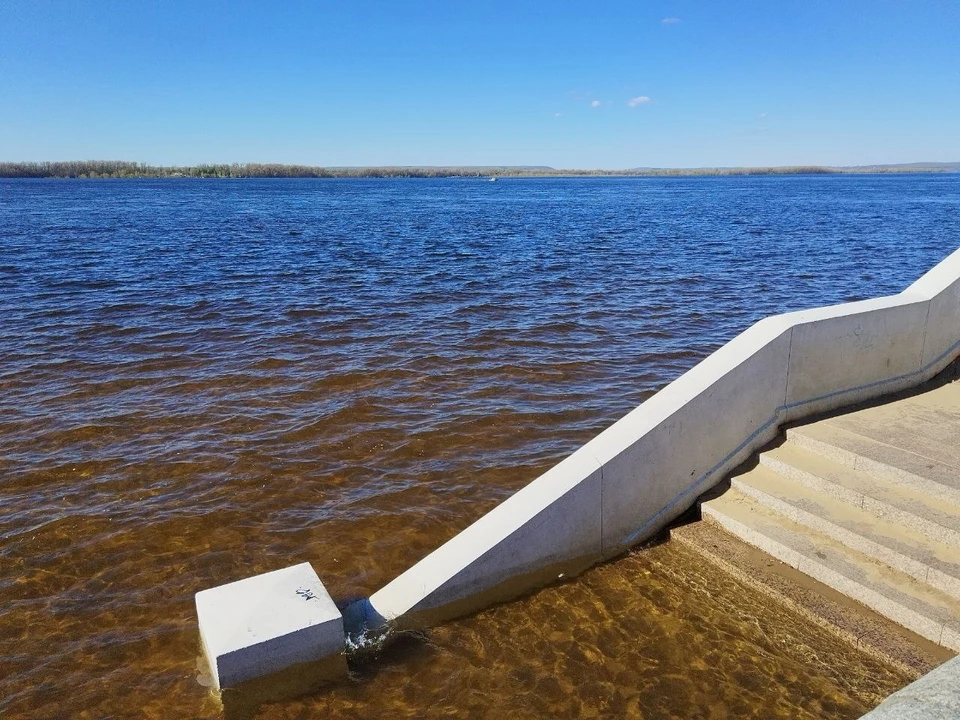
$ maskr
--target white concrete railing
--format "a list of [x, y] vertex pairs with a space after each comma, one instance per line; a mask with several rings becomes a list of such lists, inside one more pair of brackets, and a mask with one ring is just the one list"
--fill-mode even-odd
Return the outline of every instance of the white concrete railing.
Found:
[[860, 720], [948, 720], [960, 717], [960, 657], [954, 657], [911, 684], [887, 697], [878, 707], [863, 716]]
[[428, 625], [522, 593], [566, 571], [577, 571], [652, 537], [733, 469], [775, 436], [781, 424], [918, 385], [943, 369], [960, 353], [960, 254], [957, 250], [899, 295], [774, 316], [761, 320], [371, 596], [347, 609], [348, 630], [391, 622], [402, 627]]

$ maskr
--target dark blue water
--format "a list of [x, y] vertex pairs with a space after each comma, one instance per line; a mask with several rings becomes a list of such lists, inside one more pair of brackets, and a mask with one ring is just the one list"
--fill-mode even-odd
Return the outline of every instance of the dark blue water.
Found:
[[[769, 314], [899, 292], [960, 244], [960, 175], [686, 178], [444, 180], [210, 180], [0, 181], [0, 675], [6, 675], [0, 714], [47, 716], [69, 694], [75, 711], [93, 708], [94, 716], [133, 706], [163, 715], [170, 699], [196, 703], [192, 669], [196, 648], [193, 591], [304, 560], [314, 563], [335, 599], [370, 593], [750, 324]], [[136, 675], [147, 689], [120, 700], [120, 687]]]

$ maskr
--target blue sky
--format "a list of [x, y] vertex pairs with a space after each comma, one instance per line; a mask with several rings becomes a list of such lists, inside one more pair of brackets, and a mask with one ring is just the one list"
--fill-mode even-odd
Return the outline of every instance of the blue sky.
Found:
[[960, 161], [960, 3], [955, 0], [767, 0], [754, 2], [509, 0], [376, 2], [368, 0], [261, 1], [0, 0], [0, 160], [124, 159], [164, 165], [209, 162], [276, 162], [318, 165], [417, 165], [524, 164], [574, 168], [688, 167], [725, 165], [859, 164], [923, 161]]

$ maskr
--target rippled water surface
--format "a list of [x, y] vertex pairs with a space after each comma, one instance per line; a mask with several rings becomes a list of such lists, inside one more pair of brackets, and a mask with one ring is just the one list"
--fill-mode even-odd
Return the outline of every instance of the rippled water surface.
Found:
[[[7, 717], [215, 717], [219, 710], [196, 680], [197, 637], [193, 592], [300, 561], [311, 561], [336, 600], [369, 594], [751, 323], [771, 313], [898, 292], [960, 244], [960, 176], [829, 176], [660, 179], [194, 181], [0, 181], [0, 715]], [[785, 640], [763, 623], [792, 624], [670, 544], [632, 555], [572, 582], [448, 625], [399, 646], [375, 669], [363, 669], [350, 684], [304, 700], [266, 707], [264, 717], [512, 716], [759, 717], [853, 717], [903, 680], [846, 655], [804, 659], [805, 638]]]

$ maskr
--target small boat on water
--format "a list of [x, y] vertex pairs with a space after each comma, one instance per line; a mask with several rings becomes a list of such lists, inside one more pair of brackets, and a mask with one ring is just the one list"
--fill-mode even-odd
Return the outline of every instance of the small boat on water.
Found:
[[489, 178], [489, 182], [497, 182], [498, 178], [494, 176], [493, 176]]

